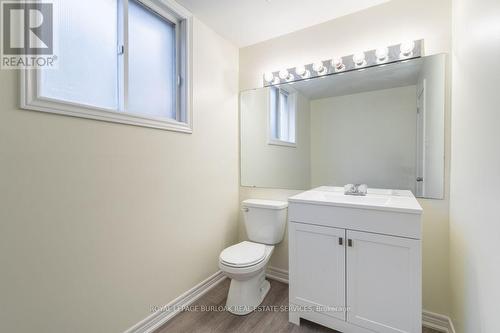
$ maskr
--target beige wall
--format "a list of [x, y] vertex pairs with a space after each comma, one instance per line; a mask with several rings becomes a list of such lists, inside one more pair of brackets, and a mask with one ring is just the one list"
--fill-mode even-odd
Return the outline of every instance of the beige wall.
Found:
[[[500, 2], [496, 0], [453, 0], [454, 21], [453, 26], [453, 92], [451, 192], [450, 212], [452, 315], [457, 333], [500, 333], [499, 309], [500, 289], [500, 215], [498, 210], [500, 201], [500, 131], [498, 130], [500, 122], [500, 62]], [[479, 60], [487, 58], [494, 61], [484, 63]]]
[[122, 332], [149, 315], [151, 306], [165, 304], [218, 270], [218, 256], [221, 250], [237, 241], [238, 179], [238, 50], [195, 19], [194, 26], [194, 100], [194, 133], [190, 135], [166, 131], [18, 110], [18, 80], [16, 71], [0, 71], [0, 332], [75, 332]]
[[[425, 38], [425, 50], [427, 55], [450, 51], [451, 39], [451, 1], [447, 0], [436, 1], [432, 0], [395, 0], [351, 15], [346, 16], [309, 28], [248, 47], [240, 49], [240, 89], [248, 89], [262, 86], [262, 72], [308, 63], [320, 59], [329, 59], [334, 56], [350, 54], [354, 51], [374, 48], [380, 45], [389, 45], [398, 43], [403, 40]], [[449, 281], [448, 194], [445, 190], [445, 200], [419, 200], [424, 210], [423, 237], [423, 306], [427, 310], [443, 314], [449, 314]], [[284, 199], [298, 191], [240, 188], [240, 200], [253, 197]], [[287, 246], [285, 242], [278, 247], [271, 261], [271, 265], [283, 269], [288, 269]], [[449, 115], [447, 111], [446, 122], [446, 166], [446, 188], [448, 187], [449, 143]], [[240, 222], [240, 237], [244, 237], [244, 232]]]
[[374, 188], [391, 188], [415, 190], [416, 162], [416, 86], [406, 86], [315, 100], [311, 100], [311, 179], [312, 187], [327, 185], [340, 186], [351, 183], [365, 183]]

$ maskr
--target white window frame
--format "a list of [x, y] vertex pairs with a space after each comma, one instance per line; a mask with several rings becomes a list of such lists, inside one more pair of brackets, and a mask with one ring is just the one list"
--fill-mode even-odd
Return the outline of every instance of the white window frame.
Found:
[[[297, 93], [287, 88], [286, 90], [279, 87], [270, 87], [268, 90], [268, 104], [267, 102], [269, 112], [268, 113], [268, 145], [274, 145], [295, 148], [297, 147]], [[276, 110], [271, 107], [271, 89], [277, 89], [285, 91], [288, 95], [287, 100], [289, 116], [293, 115], [294, 119], [294, 142], [283, 140], [278, 139], [274, 137], [273, 132], [274, 131], [272, 121], [273, 114]], [[279, 90], [277, 98], [279, 99]], [[277, 117], [277, 115], [274, 116]]]
[[[98, 120], [160, 129], [188, 133], [193, 133], [192, 98], [192, 33], [193, 17], [191, 13], [173, 0], [135, 0], [169, 21], [176, 20], [176, 30], [177, 38], [180, 38], [180, 42], [176, 43], [179, 47], [177, 59], [181, 59], [181, 63], [178, 67], [177, 104], [177, 120], [172, 119], [125, 112], [127, 106], [128, 76], [128, 51], [119, 59], [118, 64], [122, 69], [119, 74], [119, 90], [123, 97], [119, 101], [117, 110], [103, 108], [77, 103], [48, 98], [40, 96], [40, 71], [36, 69], [24, 69], [20, 71], [20, 96], [21, 100], [20, 107], [23, 109]], [[123, 12], [123, 34], [128, 34], [128, 0], [121, 0]], [[119, 35], [119, 39], [123, 38], [125, 50], [128, 50], [128, 36]]]

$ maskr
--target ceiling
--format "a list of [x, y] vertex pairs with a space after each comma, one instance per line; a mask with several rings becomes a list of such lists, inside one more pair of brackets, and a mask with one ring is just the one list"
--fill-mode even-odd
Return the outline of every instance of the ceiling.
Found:
[[321, 23], [383, 3], [390, 0], [264, 0], [176, 0], [218, 33], [239, 47], [243, 47]]
[[282, 85], [283, 88], [289, 87], [300, 92], [311, 100], [345, 95], [378, 90], [407, 86], [417, 84], [418, 78], [422, 68], [423, 59], [421, 58], [408, 61], [391, 64], [384, 66], [378, 66], [359, 71], [355, 71], [308, 80], [296, 82], [292, 84]]

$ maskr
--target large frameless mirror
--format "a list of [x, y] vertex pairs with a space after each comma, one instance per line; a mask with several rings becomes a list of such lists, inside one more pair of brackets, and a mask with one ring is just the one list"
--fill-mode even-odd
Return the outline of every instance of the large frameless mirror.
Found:
[[446, 55], [440, 54], [291, 83], [245, 91], [240, 94], [241, 148], [241, 186], [292, 189], [308, 189], [323, 185], [342, 186], [349, 183], [364, 183], [373, 188], [409, 189], [418, 197], [442, 199], [444, 190], [444, 151], [445, 67]]

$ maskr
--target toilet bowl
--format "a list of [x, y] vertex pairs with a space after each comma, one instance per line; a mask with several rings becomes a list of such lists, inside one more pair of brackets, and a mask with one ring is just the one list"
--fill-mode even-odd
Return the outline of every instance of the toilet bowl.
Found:
[[225, 249], [221, 254], [219, 260], [219, 267], [224, 274], [231, 279], [230, 287], [227, 298], [226, 305], [228, 311], [235, 314], [244, 315], [253, 311], [256, 307], [260, 305], [270, 289], [270, 285], [269, 281], [265, 280], [265, 273], [268, 262], [275, 247], [273, 246], [245, 241]]
[[250, 241], [244, 241], [224, 249], [219, 256], [219, 267], [224, 274], [231, 279], [231, 283], [226, 302], [226, 309], [230, 312], [237, 315], [244, 315], [253, 311], [260, 305], [270, 289], [270, 283], [265, 278], [266, 268], [274, 249], [274, 245], [282, 241], [286, 222], [286, 214], [287, 202], [251, 199], [243, 202], [244, 221], [246, 230]]

